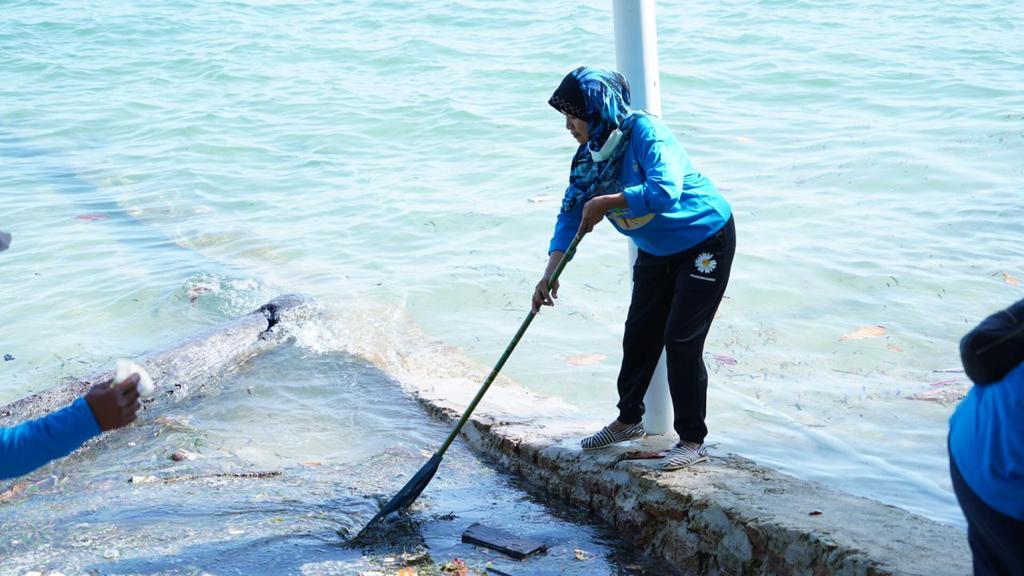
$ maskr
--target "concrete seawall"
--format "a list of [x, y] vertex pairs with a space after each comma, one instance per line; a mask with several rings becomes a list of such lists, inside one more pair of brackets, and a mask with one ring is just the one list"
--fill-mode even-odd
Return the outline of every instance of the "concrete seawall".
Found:
[[[870, 575], [893, 574], [930, 576], [971, 574], [971, 557], [963, 531], [866, 498], [858, 497], [776, 472], [734, 455], [713, 454], [710, 462], [677, 472], [660, 472], [647, 461], [620, 461], [619, 456], [629, 450], [656, 450], [670, 447], [675, 437], [657, 437], [598, 452], [582, 453], [575, 441], [603, 423], [583, 420], [577, 409], [557, 399], [541, 397], [508, 383], [493, 386], [465, 429], [464, 436], [472, 446], [549, 493], [592, 512], [651, 555], [663, 557], [686, 573], [716, 575]], [[400, 384], [436, 417], [454, 422], [475, 392], [478, 384], [460, 379], [419, 380], [403, 377]]]

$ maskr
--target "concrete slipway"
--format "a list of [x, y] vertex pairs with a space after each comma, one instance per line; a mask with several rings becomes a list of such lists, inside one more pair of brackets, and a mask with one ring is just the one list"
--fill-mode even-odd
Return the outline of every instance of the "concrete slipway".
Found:
[[[549, 493], [591, 511], [651, 555], [661, 556], [685, 572], [712, 575], [870, 575], [893, 574], [930, 576], [971, 574], [971, 557], [964, 532], [891, 506], [781, 474], [739, 456], [713, 453], [710, 461], [679, 471], [662, 473], [645, 460], [619, 461], [626, 451], [666, 449], [674, 443], [672, 436], [652, 437], [608, 450], [583, 453], [576, 441], [604, 423], [585, 420], [574, 407], [558, 399], [541, 397], [508, 382], [499, 382], [493, 386], [463, 432], [470, 445]], [[476, 384], [462, 379], [400, 379], [403, 388], [436, 417], [456, 421], [476, 391]]]

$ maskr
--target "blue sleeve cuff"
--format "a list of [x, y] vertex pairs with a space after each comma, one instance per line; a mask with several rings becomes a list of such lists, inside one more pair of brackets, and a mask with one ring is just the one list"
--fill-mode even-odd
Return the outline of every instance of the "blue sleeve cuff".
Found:
[[628, 216], [632, 218], [638, 218], [651, 213], [645, 201], [644, 194], [644, 184], [641, 184], [623, 188], [623, 194], [629, 207], [629, 211]]
[[79, 398], [70, 406], [70, 410], [74, 413], [74, 417], [78, 420], [79, 428], [83, 436], [81, 440], [83, 443], [96, 436], [101, 435], [101, 430], [89, 405], [84, 396]]
[[571, 242], [571, 238], [568, 242], [564, 238], [560, 238], [556, 236], [552, 238], [549, 244], [548, 254], [550, 254], [557, 251], [561, 252], [565, 252]]
[[582, 210], [578, 208], [570, 212], [560, 212], [558, 216], [553, 236], [549, 244], [548, 254], [557, 251], [564, 252], [571, 243], [579, 227], [582, 220]]

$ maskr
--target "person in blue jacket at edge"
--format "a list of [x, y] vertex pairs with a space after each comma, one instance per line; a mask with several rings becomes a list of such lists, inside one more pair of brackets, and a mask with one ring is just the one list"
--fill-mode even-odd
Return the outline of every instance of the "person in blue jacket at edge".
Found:
[[727, 285], [735, 249], [735, 231], [731, 207], [707, 177], [696, 170], [678, 139], [658, 117], [630, 108], [630, 88], [619, 72], [583, 66], [567, 74], [547, 103], [565, 116], [565, 127], [579, 144], [571, 165], [569, 182], [549, 247], [549, 262], [532, 298], [533, 311], [554, 304], [558, 289], [557, 283], [547, 290], [551, 274], [575, 235], [585, 235], [606, 216], [614, 228], [634, 241], [639, 253], [633, 269], [633, 289], [623, 337], [623, 357], [618, 378], [618, 417], [598, 432], [581, 440], [583, 450], [597, 449], [644, 436], [644, 396], [664, 348], [678, 444], [667, 452], [661, 466], [669, 471], [706, 460], [706, 397], [708, 378], [703, 358], [704, 343]]
[[[52, 460], [66, 456], [102, 432], [122, 427], [134, 421], [139, 407], [139, 399], [137, 390], [138, 376], [134, 374], [116, 387], [109, 381], [95, 385], [83, 396], [67, 407], [43, 417], [8, 428], [0, 428], [0, 479], [8, 479], [26, 474], [44, 465]], [[0, 231], [0, 252], [8, 247], [11, 239], [9, 234]]]
[[968, 524], [968, 541], [972, 552], [975, 575], [1024, 576], [1024, 299], [1007, 308], [988, 317], [961, 340], [961, 356], [966, 374], [975, 384], [951, 416], [949, 439], [950, 465], [953, 487]]

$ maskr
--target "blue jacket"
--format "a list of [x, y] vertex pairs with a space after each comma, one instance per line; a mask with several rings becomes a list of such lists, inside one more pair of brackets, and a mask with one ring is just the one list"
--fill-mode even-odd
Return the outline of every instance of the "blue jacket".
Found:
[[1024, 299], [1008, 308], [988, 317], [961, 341], [961, 354], [967, 374], [976, 384], [957, 408], [950, 420], [949, 446], [951, 455], [965, 482], [978, 497], [992, 508], [1007, 516], [1024, 521]]
[[7, 479], [26, 474], [55, 459], [66, 456], [83, 445], [86, 441], [102, 433], [91, 409], [84, 398], [79, 398], [69, 406], [38, 419], [26, 422], [12, 428], [0, 428], [0, 479]]
[[[709, 179], [695, 169], [684, 148], [668, 127], [657, 117], [645, 116], [638, 120], [631, 133], [629, 144], [625, 150], [619, 179], [625, 187], [623, 192], [629, 209], [616, 209], [605, 215], [619, 232], [632, 238], [638, 248], [653, 255], [664, 256], [684, 251], [702, 242], [720, 230], [732, 215], [731, 207]], [[559, 214], [548, 252], [565, 251], [578, 229], [582, 216], [582, 207], [577, 205], [576, 209]]]

